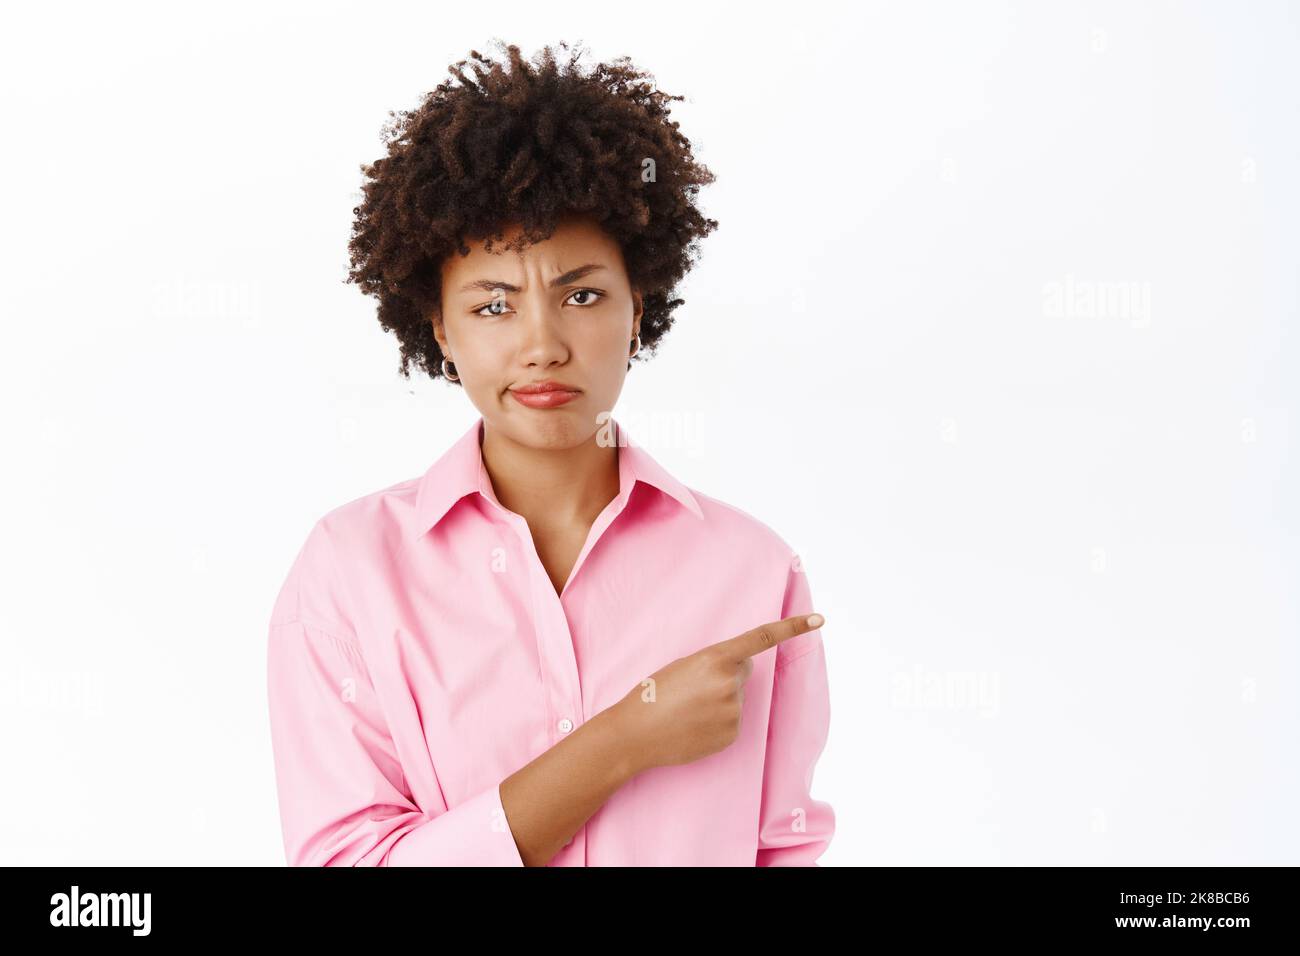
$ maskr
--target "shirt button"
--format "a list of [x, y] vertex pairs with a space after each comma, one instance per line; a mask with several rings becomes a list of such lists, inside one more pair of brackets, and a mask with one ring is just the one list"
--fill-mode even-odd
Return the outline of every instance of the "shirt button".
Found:
[[558, 724], [558, 728], [561, 733], [568, 734], [573, 728], [573, 722], [567, 717], [560, 720]]

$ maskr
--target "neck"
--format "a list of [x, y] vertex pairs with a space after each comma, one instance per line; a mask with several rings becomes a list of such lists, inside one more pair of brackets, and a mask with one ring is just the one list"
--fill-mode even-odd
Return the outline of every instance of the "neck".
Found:
[[620, 483], [617, 446], [605, 447], [596, 442], [596, 433], [574, 447], [554, 449], [538, 448], [522, 445], [488, 426], [485, 421], [481, 449], [484, 464], [499, 502], [507, 509], [524, 517], [531, 526], [583, 522], [590, 524], [619, 492]]

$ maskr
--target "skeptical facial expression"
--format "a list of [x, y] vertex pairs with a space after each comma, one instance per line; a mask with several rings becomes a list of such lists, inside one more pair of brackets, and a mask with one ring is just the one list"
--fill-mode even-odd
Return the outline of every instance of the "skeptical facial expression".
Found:
[[[511, 226], [488, 254], [482, 241], [468, 242], [469, 256], [452, 255], [442, 265], [441, 317], [434, 320], [435, 337], [470, 399], [489, 426], [519, 442], [534, 447], [569, 447], [588, 438], [601, 426], [600, 412], [611, 412], [623, 386], [634, 338], [640, 327], [643, 299], [630, 285], [620, 247], [594, 220], [575, 216], [563, 221], [550, 238], [513, 253], [500, 247], [520, 233], [519, 225]], [[528, 389], [547, 384], [561, 386], [560, 391], [529, 393]]]

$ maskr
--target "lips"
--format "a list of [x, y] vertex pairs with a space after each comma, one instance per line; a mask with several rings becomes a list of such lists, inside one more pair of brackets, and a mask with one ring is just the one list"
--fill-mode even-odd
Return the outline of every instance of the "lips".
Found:
[[541, 409], [557, 407], [575, 399], [581, 394], [580, 390], [566, 383], [548, 380], [514, 387], [509, 390], [516, 400], [527, 407]]
[[545, 380], [540, 382], [513, 387], [512, 390], [524, 394], [536, 394], [549, 391], [566, 391], [575, 392], [580, 391], [574, 386], [552, 380]]

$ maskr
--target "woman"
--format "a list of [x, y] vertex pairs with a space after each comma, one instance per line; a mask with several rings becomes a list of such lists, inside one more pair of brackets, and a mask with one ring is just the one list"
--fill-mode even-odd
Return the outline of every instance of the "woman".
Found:
[[370, 166], [351, 241], [353, 281], [378, 299], [378, 319], [401, 340], [403, 376], [412, 363], [463, 388], [480, 417], [424, 474], [332, 509], [313, 526], [276, 600], [268, 640], [270, 716], [286, 854], [290, 865], [813, 865], [832, 837], [835, 814], [807, 789], [829, 728], [828, 685], [820, 625], [798, 557], [766, 524], [683, 485], [634, 442], [611, 414], [632, 361], [653, 350], [672, 322], [674, 287], [690, 266], [694, 243], [718, 225], [694, 208], [695, 191], [713, 178], [668, 117], [667, 97], [623, 58], [584, 73], [577, 53], [560, 63], [548, 47], [530, 64], [510, 45], [504, 65], [472, 52], [474, 78], [461, 69], [395, 124], [387, 155]]

